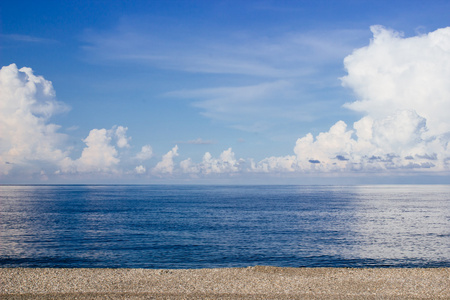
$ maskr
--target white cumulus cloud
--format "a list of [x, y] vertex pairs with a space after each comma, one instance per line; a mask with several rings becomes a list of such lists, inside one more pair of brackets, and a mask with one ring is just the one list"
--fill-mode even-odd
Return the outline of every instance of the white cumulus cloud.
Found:
[[241, 159], [237, 160], [234, 153], [231, 148], [229, 148], [221, 153], [219, 157], [215, 158], [208, 152], [205, 153], [203, 157], [202, 162], [198, 164], [193, 163], [190, 158], [181, 162], [180, 166], [184, 174], [185, 173], [194, 173], [210, 174], [214, 173], [218, 174], [227, 173], [234, 173], [242, 170], [241, 166], [245, 161]]
[[147, 160], [151, 158], [153, 155], [153, 150], [151, 146], [149, 145], [144, 145], [141, 149], [141, 150], [136, 156], [136, 158], [143, 161], [143, 160]]
[[77, 170], [82, 172], [89, 171], [107, 171], [112, 166], [116, 165], [119, 161], [118, 157], [118, 153], [115, 147], [110, 144], [112, 139], [111, 132], [104, 129], [92, 129], [87, 138], [83, 140], [86, 144], [87, 147], [83, 150], [81, 156], [77, 161]]
[[52, 83], [41, 76], [36, 76], [30, 68], [19, 68], [14, 64], [2, 67], [0, 71], [0, 174], [6, 175], [15, 167], [25, 167], [30, 170], [39, 169], [44, 165], [52, 165], [63, 159], [66, 155], [63, 146], [66, 135], [57, 132], [60, 126], [48, 122], [50, 117], [58, 113], [69, 110], [66, 105], [56, 101]]
[[281, 172], [281, 173], [286, 172], [293, 172], [298, 170], [296, 157], [293, 155], [288, 155], [281, 157], [274, 157], [274, 156], [266, 158], [257, 163], [251, 160], [250, 169], [251, 171], [262, 172], [266, 173]]
[[111, 144], [114, 136], [120, 140], [121, 136], [117, 134], [117, 129], [114, 128], [109, 130], [103, 129], [92, 129], [87, 137], [83, 141], [86, 145], [82, 152], [81, 157], [75, 160], [67, 158], [61, 163], [63, 173], [64, 172], [108, 172], [115, 171], [115, 166], [117, 166], [120, 161], [118, 157], [118, 152], [115, 146]]
[[344, 59], [344, 64], [349, 74], [342, 78], [343, 85], [352, 89], [359, 100], [345, 105], [350, 109], [361, 112], [376, 118], [383, 118], [401, 110], [412, 110], [427, 120], [427, 127], [431, 135], [441, 134], [450, 131], [450, 119], [448, 115], [450, 108], [450, 27], [439, 29], [428, 34], [408, 38], [404, 38], [397, 32], [378, 26], [372, 26], [373, 38], [369, 46], [358, 49]]
[[337, 171], [411, 169], [430, 169], [436, 171], [448, 171], [450, 167], [450, 119], [448, 115], [450, 108], [450, 27], [437, 30], [426, 35], [404, 38], [398, 33], [379, 26], [372, 26], [374, 38], [368, 46], [356, 50], [343, 61], [349, 74], [342, 78], [343, 85], [352, 88], [359, 100], [346, 104], [347, 108], [363, 113], [365, 116], [353, 124], [353, 128], [349, 128], [345, 122], [339, 121], [326, 132], [321, 133], [315, 137], [311, 133], [297, 140], [294, 150], [295, 156], [277, 157], [268, 158], [252, 166], [252, 170], [269, 172], [283, 169], [287, 171]]
[[146, 168], [144, 166], [140, 165], [135, 167], [135, 172], [138, 174], [144, 174], [146, 172]]
[[178, 156], [178, 147], [176, 144], [176, 146], [172, 148], [169, 152], [164, 155], [163, 156], [161, 161], [153, 168], [153, 172], [159, 174], [157, 173], [161, 173], [172, 174], [174, 170], [175, 164], [173, 160], [174, 157]]
[[127, 142], [132, 139], [128, 137], [127, 137], [126, 133], [128, 129], [127, 127], [119, 126], [116, 128], [115, 129], [115, 135], [117, 139], [117, 146], [120, 148], [126, 148], [130, 147], [129, 143]]

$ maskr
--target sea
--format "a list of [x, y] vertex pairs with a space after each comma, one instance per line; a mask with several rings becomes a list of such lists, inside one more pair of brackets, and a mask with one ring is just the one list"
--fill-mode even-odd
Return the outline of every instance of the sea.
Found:
[[412, 268], [417, 267], [450, 267], [450, 185], [379, 185], [357, 186], [248, 185], [6, 185], [0, 185], [0, 267], [105, 268], [141, 268], [164, 269], [243, 267], [259, 265], [286, 267], [353, 267], [357, 268], [388, 267]]

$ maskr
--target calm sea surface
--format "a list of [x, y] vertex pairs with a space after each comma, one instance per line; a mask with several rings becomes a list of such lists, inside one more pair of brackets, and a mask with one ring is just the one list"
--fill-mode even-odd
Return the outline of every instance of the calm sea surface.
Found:
[[450, 185], [331, 186], [179, 186], [159, 185], [137, 186], [96, 186], [82, 185], [60, 186], [3, 186], [0, 190], [0, 267], [75, 267], [174, 268], [237, 267], [261, 265], [302, 267], [450, 267]]

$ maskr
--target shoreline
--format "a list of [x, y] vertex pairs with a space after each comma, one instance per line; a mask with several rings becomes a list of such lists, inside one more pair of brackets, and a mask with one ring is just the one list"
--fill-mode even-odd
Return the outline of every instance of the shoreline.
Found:
[[5, 299], [160, 299], [323, 299], [373, 299], [377, 298], [390, 299], [450, 299], [450, 268], [294, 268], [255, 266], [244, 268], [191, 269], [138, 269], [60, 268], [0, 268], [0, 298]]

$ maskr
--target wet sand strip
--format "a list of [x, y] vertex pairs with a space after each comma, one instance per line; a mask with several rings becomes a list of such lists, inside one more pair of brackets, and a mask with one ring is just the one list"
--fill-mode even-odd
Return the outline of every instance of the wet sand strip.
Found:
[[369, 268], [365, 269], [343, 268], [287, 268], [256, 266], [245, 268], [202, 269], [101, 269], [15, 268], [0, 268], [0, 299], [362, 299], [450, 299], [450, 268]]

